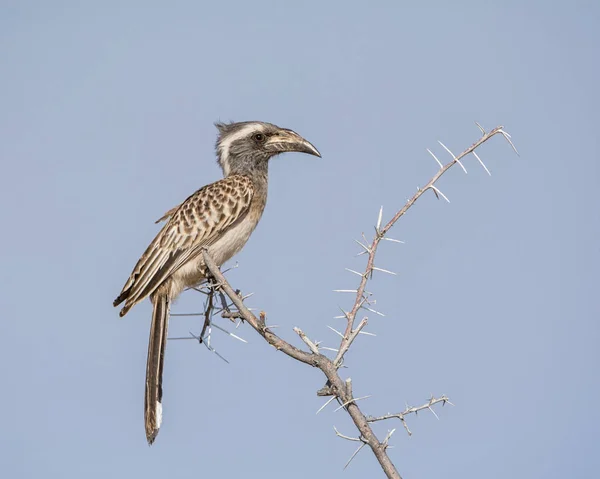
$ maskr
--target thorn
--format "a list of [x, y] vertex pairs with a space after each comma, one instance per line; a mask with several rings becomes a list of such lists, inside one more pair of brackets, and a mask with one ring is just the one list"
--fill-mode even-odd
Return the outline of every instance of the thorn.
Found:
[[357, 240], [353, 240], [362, 247], [365, 251], [369, 253], [371, 252], [370, 248], [369, 248], [359, 241]]
[[393, 275], [397, 275], [397, 273], [387, 270], [373, 266], [372, 265], [372, 269], [375, 270], [386, 273]]
[[433, 189], [434, 191], [435, 192], [442, 196], [449, 204], [450, 202], [450, 201], [438, 188], [433, 185], [432, 184], [429, 188]]
[[382, 313], [371, 308], [364, 306], [363, 307], [363, 308], [371, 312], [380, 316], [385, 317], [385, 314]]
[[378, 217], [376, 229], [379, 234], [379, 232], [382, 220], [383, 206], [381, 206]]
[[332, 396], [331, 398], [327, 400], [325, 404], [322, 405], [316, 413], [317, 416], [327, 405], [329, 405], [335, 398], [336, 400], [336, 396]]
[[439, 420], [439, 416], [436, 414], [432, 407], [427, 408], [432, 412], [435, 417]]
[[342, 434], [337, 430], [335, 426], [333, 426], [333, 428], [337, 436], [350, 441], [358, 442], [362, 442], [361, 439], [357, 438], [350, 437]]
[[344, 293], [357, 293], [357, 290], [345, 290], [341, 289], [339, 290], [333, 290], [333, 292]]
[[511, 140], [511, 138], [510, 134], [509, 134], [502, 129], [499, 130], [499, 131], [509, 143], [517, 155], [518, 156], [520, 157], [520, 155], [517, 150], [515, 146]]
[[357, 398], [353, 398], [344, 403], [334, 410], [334, 412], [335, 412], [354, 402], [364, 399], [372, 397], [372, 395], [369, 395], [365, 396]]
[[360, 276], [361, 276], [362, 278], [363, 274], [356, 271], [348, 268], [344, 268], [345, 270]]
[[387, 448], [388, 442], [391, 437], [394, 433], [396, 429], [394, 428], [390, 431], [389, 431], [384, 440], [382, 444]]
[[345, 470], [354, 458], [366, 444], [366, 442], [363, 442], [356, 450], [352, 455], [345, 465], [343, 469]]
[[485, 136], [486, 132], [482, 126], [477, 122], [474, 123], [478, 126], [478, 127], [482, 133], [483, 136], [484, 134]]
[[221, 359], [228, 364], [230, 364], [228, 360], [219, 353], [218, 352], [218, 351], [211, 346], [204, 342], [204, 343], [208, 350], [212, 352], [218, 356]]
[[438, 143], [452, 156], [455, 161], [456, 159], [456, 157], [449, 148], [445, 146], [442, 142], [438, 140]]
[[236, 339], [244, 343], [249, 343], [246, 340], [232, 333], [221, 327], [216, 324], [213, 323], [212, 326], [223, 332]]
[[375, 338], [376, 334], [369, 332], [363, 331], [359, 331], [358, 335], [359, 334], [362, 334], [370, 336], [374, 336]]
[[426, 149], [435, 160], [438, 164], [440, 168], [443, 168], [443, 164], [440, 161], [434, 154], [431, 150], [427, 148], [428, 149]]
[[488, 174], [490, 177], [491, 175], [491, 173], [483, 162], [474, 150], [472, 153], [474, 153], [473, 154]]
[[406, 242], [399, 240], [387, 237], [384, 237], [383, 239], [391, 242], [400, 243], [404, 244]]
[[467, 173], [467, 171], [463, 164], [460, 161], [442, 142], [438, 140], [438, 142], [453, 158], [456, 163], [458, 163], [465, 173], [466, 175]]
[[335, 352], [339, 352], [339, 350], [334, 348], [327, 347], [321, 346], [320, 349], [327, 350]]
[[220, 354], [218, 353], [216, 349], [211, 346], [210, 343], [211, 327], [207, 328], [206, 340], [200, 341], [200, 339], [202, 339], [190, 332], [190, 335], [206, 346], [208, 350], [212, 352], [217, 355], [217, 356], [228, 364], [230, 364], [228, 360]]
[[333, 331], [337, 334], [342, 338], [344, 338], [344, 335], [343, 334], [332, 327], [328, 325], [327, 326], [328, 328]]

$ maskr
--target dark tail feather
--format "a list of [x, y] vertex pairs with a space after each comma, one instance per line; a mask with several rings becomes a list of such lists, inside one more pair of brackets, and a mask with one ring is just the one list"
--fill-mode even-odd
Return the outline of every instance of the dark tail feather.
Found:
[[167, 295], [158, 293], [154, 298], [154, 306], [149, 340], [147, 364], [145, 394], [145, 427], [147, 439], [150, 446], [153, 443], [159, 431], [162, 419], [162, 383], [164, 356], [165, 348], [166, 348], [170, 301]]
[[113, 306], [115, 307], [122, 303], [125, 299], [126, 300], [129, 294], [129, 289], [126, 290], [121, 292], [117, 298], [113, 301]]

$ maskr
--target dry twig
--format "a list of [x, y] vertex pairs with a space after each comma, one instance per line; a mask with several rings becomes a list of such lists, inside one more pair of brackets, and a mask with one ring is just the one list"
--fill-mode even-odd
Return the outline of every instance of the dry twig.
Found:
[[[366, 290], [366, 286], [374, 271], [383, 271], [375, 266], [375, 257], [381, 240], [386, 239], [386, 235], [397, 222], [427, 190], [431, 189], [436, 195], [440, 194], [447, 202], [451, 201], [434, 185], [448, 169], [458, 163], [466, 173], [466, 169], [460, 160], [470, 154], [475, 154], [476, 149], [495, 135], [500, 134], [510, 141], [510, 136], [503, 130], [503, 126], [499, 126], [486, 133], [479, 124], [477, 124], [483, 133], [482, 137], [456, 157], [444, 144], [439, 142], [452, 156], [453, 160], [443, 166], [441, 162], [428, 148], [427, 151], [433, 156], [440, 168], [423, 188], [418, 188], [416, 192], [385, 226], [381, 227], [382, 217], [382, 210], [381, 208], [378, 217], [375, 236], [369, 244], [365, 239], [364, 243], [358, 242], [363, 249], [363, 253], [368, 254], [367, 264], [363, 273], [357, 273], [361, 278], [356, 289], [337, 291], [351, 292], [356, 294], [353, 306], [349, 312], [345, 312], [344, 315], [347, 321], [345, 330], [340, 343], [339, 351], [334, 362], [338, 367], [342, 365], [344, 356], [352, 343], [356, 338], [354, 324], [359, 310], [364, 307], [370, 296]], [[490, 172], [477, 155], [478, 160], [488, 173]], [[510, 142], [515, 151], [514, 145]]]
[[431, 397], [427, 403], [417, 407], [411, 407], [407, 406], [405, 410], [399, 413], [389, 414], [377, 417], [373, 416], [367, 416], [367, 422], [374, 422], [392, 419], [399, 419], [402, 423], [409, 436], [413, 434], [408, 427], [405, 420], [405, 416], [413, 413], [416, 415], [419, 411], [427, 409], [438, 419], [440, 419], [431, 407], [441, 402], [443, 407], [446, 403], [453, 405], [447, 396], [443, 395], [438, 398]]

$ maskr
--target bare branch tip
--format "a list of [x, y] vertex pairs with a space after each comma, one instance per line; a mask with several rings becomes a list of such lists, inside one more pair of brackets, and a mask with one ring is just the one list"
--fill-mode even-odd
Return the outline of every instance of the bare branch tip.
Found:
[[306, 334], [299, 328], [294, 326], [293, 331], [296, 332], [305, 344], [308, 346], [312, 353], [318, 355], [319, 353], [320, 355], [318, 346], [306, 336]]

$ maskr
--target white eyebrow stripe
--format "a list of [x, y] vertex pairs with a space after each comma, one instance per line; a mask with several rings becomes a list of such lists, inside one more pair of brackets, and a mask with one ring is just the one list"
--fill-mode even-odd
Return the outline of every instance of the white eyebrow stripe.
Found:
[[229, 175], [230, 168], [228, 160], [229, 156], [229, 151], [232, 143], [240, 139], [245, 137], [250, 133], [254, 131], [263, 131], [265, 126], [260, 123], [251, 123], [241, 128], [241, 129], [233, 134], [227, 136], [218, 144], [218, 151], [222, 168], [225, 176]]

